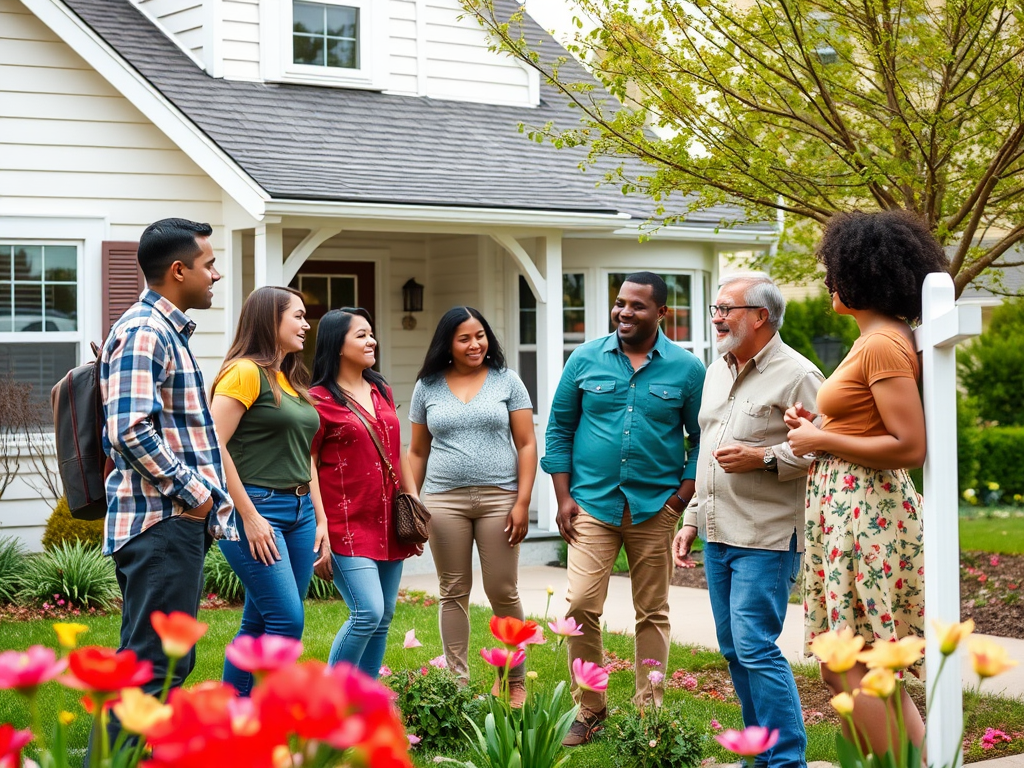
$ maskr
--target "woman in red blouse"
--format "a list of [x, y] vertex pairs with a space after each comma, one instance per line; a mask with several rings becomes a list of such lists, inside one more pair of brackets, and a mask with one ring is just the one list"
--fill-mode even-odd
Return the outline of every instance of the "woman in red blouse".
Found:
[[357, 409], [375, 431], [404, 490], [411, 490], [402, 474], [400, 425], [390, 388], [380, 374], [373, 370], [376, 348], [369, 312], [360, 308], [344, 308], [326, 313], [318, 325], [311, 394], [322, 424], [311, 445], [327, 521], [331, 557], [318, 567], [317, 574], [333, 581], [351, 611], [348, 619], [338, 632], [331, 649], [328, 663], [349, 662], [374, 678], [378, 677], [395, 608], [404, 559], [421, 552], [423, 548], [398, 542], [393, 526], [392, 505], [397, 488], [366, 427], [352, 410]]

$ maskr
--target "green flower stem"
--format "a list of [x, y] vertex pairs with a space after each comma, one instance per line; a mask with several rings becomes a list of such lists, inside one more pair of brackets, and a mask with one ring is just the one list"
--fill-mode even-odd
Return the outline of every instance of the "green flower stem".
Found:
[[46, 752], [46, 742], [45, 731], [39, 710], [38, 702], [37, 689], [32, 689], [31, 693], [27, 694], [28, 706], [35, 734], [39, 746], [40, 752]]
[[169, 657], [169, 663], [163, 686], [159, 700], [161, 704], [166, 704], [170, 689], [175, 667], [178, 661], [177, 657]]

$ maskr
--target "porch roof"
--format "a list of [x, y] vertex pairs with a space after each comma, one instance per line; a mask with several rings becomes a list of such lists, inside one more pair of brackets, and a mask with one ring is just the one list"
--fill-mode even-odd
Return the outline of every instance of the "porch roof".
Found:
[[[580, 152], [535, 144], [517, 131], [519, 122], [540, 126], [552, 119], [565, 126], [577, 124], [577, 112], [569, 110], [554, 88], [542, 84], [540, 106], [532, 109], [394, 95], [362, 90], [215, 79], [206, 74], [128, 0], [63, 0], [64, 4], [216, 144], [274, 199], [396, 204], [621, 214], [644, 220], [653, 214], [653, 204], [641, 196], [624, 196], [615, 185], [596, 186], [600, 171], [579, 172]], [[722, 205], [688, 214], [686, 225], [711, 229], [725, 225], [764, 230], [765, 222], [745, 224], [740, 208]], [[527, 39], [541, 40], [541, 55], [552, 58], [567, 54], [558, 44], [529, 17], [524, 20]], [[588, 75], [574, 60], [561, 67], [582, 78]]]

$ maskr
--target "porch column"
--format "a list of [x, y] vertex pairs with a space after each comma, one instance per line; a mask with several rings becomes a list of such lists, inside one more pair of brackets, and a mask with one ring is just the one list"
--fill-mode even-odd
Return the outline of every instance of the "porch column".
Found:
[[[545, 279], [542, 288], [542, 295], [537, 296], [537, 410], [539, 419], [538, 456], [544, 456], [544, 433], [550, 415], [552, 401], [563, 367], [563, 308], [561, 231], [555, 231], [537, 239], [536, 264]], [[547, 477], [542, 477], [539, 484], [538, 511], [538, 528], [557, 532], [556, 520], [557, 504], [552, 483]]]
[[243, 300], [243, 241], [241, 229], [228, 229], [225, 246], [225, 258], [226, 264], [222, 272], [225, 285], [225, 325], [228, 339], [233, 338]]
[[281, 222], [281, 218], [268, 216], [255, 227], [255, 274], [254, 287], [259, 288], [268, 285], [283, 285], [283, 242]]

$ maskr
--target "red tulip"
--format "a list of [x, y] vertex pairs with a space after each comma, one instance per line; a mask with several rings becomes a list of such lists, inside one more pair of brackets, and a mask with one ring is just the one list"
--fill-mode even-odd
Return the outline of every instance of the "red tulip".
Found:
[[490, 623], [491, 630], [496, 639], [510, 649], [518, 647], [535, 637], [538, 627], [537, 623], [533, 621], [523, 621], [513, 617], [504, 617], [492, 616]]
[[33, 738], [31, 731], [27, 730], [16, 730], [12, 724], [2, 724], [0, 728], [0, 768], [18, 768], [21, 764], [20, 752]]
[[207, 632], [208, 624], [200, 622], [188, 614], [177, 610], [168, 615], [160, 611], [154, 611], [150, 618], [153, 628], [161, 639], [164, 653], [171, 659], [180, 659], [187, 655], [198, 641]]
[[62, 672], [66, 666], [66, 662], [62, 660], [58, 661], [53, 650], [35, 644], [25, 651], [7, 651], [0, 654], [0, 689], [14, 689], [25, 694], [32, 694], [38, 686], [54, 678]]
[[749, 726], [741, 732], [729, 729], [713, 737], [728, 750], [742, 756], [755, 756], [771, 748], [778, 741], [779, 733], [778, 729], [770, 731], [766, 727], [754, 726]]
[[152, 680], [152, 664], [147, 661], [138, 661], [135, 652], [128, 650], [116, 652], [112, 649], [93, 646], [89, 646], [71, 652], [68, 658], [69, 673], [60, 680], [70, 687], [90, 691], [105, 693], [115, 693], [123, 688], [140, 686]]

